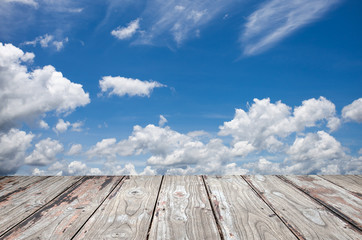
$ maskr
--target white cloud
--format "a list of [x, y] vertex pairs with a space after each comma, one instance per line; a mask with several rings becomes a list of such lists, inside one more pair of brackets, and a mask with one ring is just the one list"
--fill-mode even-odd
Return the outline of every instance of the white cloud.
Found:
[[53, 35], [45, 34], [45, 35], [37, 37], [37, 38], [31, 41], [27, 41], [22, 44], [27, 45], [32, 45], [35, 47], [38, 43], [43, 48], [47, 48], [51, 46], [54, 46], [57, 51], [59, 51], [63, 49], [64, 48], [64, 44], [68, 42], [69, 41], [68, 37], [65, 38], [61, 40], [55, 40], [55, 38]]
[[35, 143], [35, 148], [33, 152], [28, 156], [25, 159], [25, 164], [32, 165], [42, 166], [50, 164], [56, 161], [56, 156], [63, 151], [63, 145], [56, 140], [53, 140], [49, 138], [42, 140], [36, 144]]
[[79, 121], [76, 122], [70, 125], [72, 126], [71, 131], [77, 132], [81, 132], [83, 130], [82, 127], [84, 124], [83, 122]]
[[[318, 123], [324, 120], [327, 121], [327, 126], [333, 127], [332, 131], [339, 125], [334, 122], [340, 123], [335, 116], [336, 113], [334, 104], [323, 97], [317, 99], [311, 99], [303, 101], [302, 105], [294, 108], [293, 115], [290, 107], [280, 101], [275, 103], [270, 103], [270, 99], [254, 99], [254, 102], [246, 113], [243, 109], [236, 109], [234, 119], [223, 124], [220, 128], [219, 135], [224, 136], [232, 135], [233, 139], [233, 144], [235, 152], [239, 152], [245, 155], [254, 150], [267, 150], [271, 152], [276, 152], [281, 150], [285, 144], [281, 140], [293, 133], [302, 131], [307, 127], [314, 127]], [[328, 123], [333, 122], [333, 124]]]
[[67, 172], [68, 174], [66, 175], [85, 175], [87, 170], [87, 165], [79, 161], [72, 161], [68, 166]]
[[243, 166], [252, 170], [252, 173], [265, 174], [354, 174], [362, 171], [362, 162], [346, 154], [345, 150], [340, 143], [334, 137], [323, 131], [319, 131], [316, 133], [309, 133], [304, 137], [297, 137], [292, 145], [285, 151], [286, 155], [283, 162], [273, 162], [269, 161], [264, 158], [259, 159], [259, 161], [246, 164]]
[[303, 26], [317, 20], [317, 19], [321, 17], [336, 4], [340, 2], [340, 0], [308, 0], [304, 1], [276, 0], [271, 0], [264, 3], [254, 12], [248, 17], [244, 32], [241, 37], [241, 40], [244, 46], [244, 55], [255, 55], [269, 48], [273, 45]]
[[28, 5], [32, 6], [36, 8], [38, 7], [38, 3], [36, 1], [32, 0], [4, 0], [4, 2], [9, 3], [18, 3], [26, 5]]
[[197, 168], [199, 172], [208, 173], [219, 173], [223, 170], [225, 163], [229, 163], [233, 156], [229, 148], [224, 145], [220, 139], [212, 139], [206, 144], [198, 140], [186, 135], [175, 131], [167, 127], [159, 127], [151, 124], [143, 128], [139, 126], [135, 126], [132, 135], [127, 139], [117, 142], [115, 138], [109, 139], [104, 139], [91, 148], [87, 153], [90, 157], [111, 158], [115, 158], [118, 156], [127, 156], [145, 154], [151, 154], [147, 161], [150, 166], [156, 166], [160, 169], [166, 171], [170, 168], [191, 166]]
[[40, 120], [39, 123], [39, 127], [43, 129], [49, 129], [49, 127], [48, 122], [47, 124], [44, 120]]
[[33, 60], [35, 54], [29, 53], [25, 53], [20, 49], [10, 44], [4, 44], [0, 43], [0, 103], [0, 129], [8, 128], [21, 121], [31, 121], [43, 116], [45, 112], [54, 111], [58, 113], [69, 113], [79, 106], [83, 106], [90, 103], [89, 94], [84, 92], [82, 85], [74, 83], [64, 77], [61, 72], [57, 72], [53, 66], [49, 65], [29, 72], [25, 63]]
[[77, 121], [79, 122], [71, 123], [68, 121], [64, 121], [63, 119], [59, 119], [57, 124], [56, 125], [53, 129], [54, 132], [58, 133], [62, 133], [68, 130], [69, 127], [71, 127], [71, 131], [80, 132], [82, 131], [83, 122]]
[[337, 173], [335, 170], [336, 166], [341, 167], [341, 161], [345, 164], [348, 157], [344, 151], [342, 146], [335, 138], [331, 136], [327, 133], [323, 131], [319, 131], [316, 133], [309, 133], [304, 137], [297, 137], [292, 146], [287, 151], [288, 156], [286, 159], [285, 164], [288, 164], [287, 171], [291, 173], [308, 174], [312, 173], [317, 174], [327, 174], [324, 172], [322, 172], [322, 168], [327, 169], [333, 169], [329, 166], [333, 165], [335, 169], [333, 173], [341, 174], [339, 169]]
[[77, 155], [81, 153], [82, 149], [82, 145], [80, 144], [73, 144], [70, 149], [67, 153], [67, 155], [73, 156], [71, 155]]
[[69, 40], [67, 36], [65, 39], [58, 41], [53, 41], [53, 45], [54, 45], [57, 51], [59, 51], [63, 49], [64, 48], [64, 44], [68, 42]]
[[162, 115], [160, 115], [159, 126], [162, 127], [167, 123], [167, 119]]
[[206, 136], [208, 136], [211, 135], [207, 132], [202, 130], [198, 130], [196, 131], [192, 131], [187, 133], [187, 135], [193, 138], [201, 137]]
[[121, 40], [130, 38], [136, 33], [139, 28], [139, 23], [140, 19], [138, 18], [129, 23], [127, 27], [119, 27], [114, 30], [111, 31], [111, 34], [117, 38]]
[[109, 90], [109, 95], [117, 95], [121, 97], [126, 95], [133, 96], [149, 97], [152, 92], [154, 88], [163, 87], [166, 86], [162, 84], [154, 81], [143, 81], [136, 79], [122, 77], [118, 76], [116, 77], [108, 76], [104, 76], [99, 82], [101, 89], [103, 93]]
[[66, 123], [63, 119], [59, 119], [58, 122], [53, 130], [57, 133], [62, 133], [66, 131], [71, 124], [69, 123], [71, 122], [66, 121]]
[[34, 137], [34, 135], [30, 133], [28, 135], [26, 132], [16, 129], [12, 129], [5, 133], [0, 132], [0, 175], [10, 174], [14, 174], [19, 167], [23, 164], [27, 149], [31, 146], [31, 142]]
[[362, 121], [362, 98], [360, 98], [354, 101], [350, 104], [346, 106], [342, 109], [342, 115], [344, 119], [349, 120], [355, 121], [361, 123]]
[[180, 1], [176, 0], [169, 0], [166, 5], [163, 1], [151, 1], [147, 3], [146, 8], [141, 16], [143, 20], [144, 31], [138, 37], [135, 43], [142, 44], [152, 44], [157, 43], [166, 44], [160, 40], [161, 35], [167, 42], [167, 36], [171, 35], [174, 41], [179, 45], [186, 40], [193, 37], [198, 37], [200, 31], [199, 29], [204, 27], [218, 16], [222, 16], [237, 1], [231, 0], [192, 0], [184, 0]]
[[[335, 105], [321, 96], [319, 99], [310, 99], [303, 101], [301, 105], [293, 109], [280, 101], [271, 104], [270, 99], [254, 99], [254, 103], [250, 106], [247, 112], [241, 109], [236, 109], [235, 118], [221, 126], [219, 134], [223, 136], [231, 135], [233, 139], [229, 146], [218, 138], [211, 138], [207, 132], [201, 131], [196, 131], [185, 134], [172, 130], [169, 126], [157, 126], [150, 124], [145, 127], [135, 126], [131, 135], [126, 139], [118, 141], [114, 138], [104, 139], [88, 150], [87, 155], [92, 158], [105, 158], [109, 160], [121, 157], [143, 155], [147, 156], [147, 164], [153, 167], [160, 174], [243, 174], [249, 171], [253, 173], [291, 173], [295, 174], [330, 173], [346, 173], [355, 171], [362, 168], [362, 164], [347, 154], [341, 144], [333, 137], [324, 131], [319, 131], [315, 133], [304, 133], [305, 128], [330, 128], [330, 122], [337, 121], [338, 125], [340, 121], [336, 116]], [[260, 155], [266, 152], [279, 159], [279, 162], [272, 162]], [[292, 133], [297, 133], [294, 142], [289, 146]], [[256, 157], [261, 160], [255, 162], [249, 160]], [[250, 162], [237, 165], [236, 161]], [[201, 141], [199, 137], [208, 136]], [[248, 156], [252, 153], [256, 153], [252, 157]]]
[[36, 176], [45, 176], [46, 175], [46, 171], [42, 170], [41, 170], [38, 168], [34, 168], [31, 175]]

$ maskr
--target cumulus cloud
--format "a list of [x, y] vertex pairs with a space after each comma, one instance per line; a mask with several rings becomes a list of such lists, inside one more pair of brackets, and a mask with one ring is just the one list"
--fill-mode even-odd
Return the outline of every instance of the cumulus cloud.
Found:
[[111, 34], [117, 38], [121, 40], [130, 38], [136, 33], [139, 28], [139, 23], [140, 19], [138, 18], [129, 23], [127, 27], [119, 27], [114, 30], [111, 31]]
[[49, 127], [48, 122], [47, 124], [44, 120], [40, 120], [39, 123], [39, 127], [43, 129], [49, 129]]
[[10, 44], [4, 44], [0, 43], [0, 103], [0, 129], [8, 128], [19, 122], [27, 120], [27, 121], [36, 119], [44, 115], [45, 112], [54, 111], [58, 113], [69, 113], [79, 106], [83, 106], [90, 103], [89, 94], [84, 92], [82, 85], [74, 83], [64, 77], [62, 73], [56, 71], [54, 67], [50, 65], [30, 71], [26, 64], [33, 60], [35, 54], [29, 53], [25, 53], [20, 49]]
[[243, 167], [251, 168], [253, 173], [270, 174], [353, 174], [353, 172], [360, 172], [362, 169], [362, 164], [357, 162], [354, 158], [346, 154], [345, 150], [340, 143], [334, 137], [323, 131], [319, 131], [316, 133], [309, 133], [304, 137], [297, 137], [294, 142], [286, 151], [286, 156], [283, 162], [273, 162], [269, 161], [264, 158], [259, 159], [259, 161], [247, 164]]
[[302, 105], [294, 108], [292, 113], [292, 108], [281, 102], [271, 103], [269, 98], [260, 100], [255, 98], [247, 113], [242, 109], [236, 109], [234, 119], [223, 124], [220, 128], [219, 135], [224, 136], [233, 136], [233, 145], [236, 152], [239, 151], [245, 155], [254, 150], [267, 150], [271, 152], [276, 152], [281, 150], [284, 145], [281, 140], [293, 133], [302, 131], [307, 127], [314, 127], [318, 122], [326, 121], [328, 126], [334, 130], [338, 127], [339, 121], [336, 116], [335, 105], [324, 97], [317, 99], [314, 98], [303, 101]]
[[68, 130], [69, 127], [71, 127], [71, 131], [79, 132], [82, 131], [83, 122], [79, 122], [71, 123], [68, 121], [64, 121], [63, 119], [59, 119], [57, 124], [56, 125], [53, 129], [54, 132], [58, 133], [62, 133]]
[[28, 156], [25, 159], [25, 164], [32, 165], [40, 166], [44, 166], [52, 163], [56, 161], [56, 156], [63, 151], [63, 145], [56, 140], [53, 140], [49, 138], [42, 140], [36, 144], [35, 143], [35, 148], [33, 152]]
[[115, 138], [105, 139], [99, 142], [86, 153], [91, 157], [112, 158], [119, 156], [127, 156], [145, 154], [152, 154], [146, 161], [151, 166], [157, 166], [163, 174], [168, 170], [175, 168], [179, 168], [184, 169], [191, 166], [197, 170], [194, 174], [198, 172], [209, 173], [219, 173], [224, 167], [225, 163], [229, 163], [233, 156], [231, 151], [223, 143], [221, 139], [212, 139], [208, 142], [204, 143], [190, 136], [175, 131], [168, 127], [160, 127], [150, 124], [143, 128], [140, 126], [135, 126], [132, 134], [129, 138], [118, 142]]
[[68, 166], [68, 171], [69, 175], [85, 175], [87, 168], [86, 164], [83, 163], [79, 161], [72, 161]]
[[53, 130], [58, 133], [62, 133], [66, 131], [71, 124], [69, 123], [71, 122], [66, 121], [66, 123], [63, 119], [59, 119], [58, 122]]
[[[219, 135], [232, 137], [230, 144], [226, 144], [222, 139], [213, 137], [209, 133], [202, 131], [196, 131], [185, 134], [173, 130], [168, 126], [150, 124], [144, 127], [134, 126], [132, 134], [128, 138], [118, 141], [115, 137], [101, 140], [88, 150], [86, 154], [91, 158], [97, 158], [115, 160], [122, 157], [143, 155], [147, 158], [146, 163], [154, 169], [159, 174], [231, 174], [258, 173], [291, 173], [295, 174], [330, 173], [348, 173], [356, 169], [362, 169], [362, 164], [346, 153], [346, 149], [332, 136], [323, 130], [319, 130], [315, 133], [305, 133], [306, 128], [335, 130], [341, 122], [336, 115], [334, 104], [323, 97], [304, 100], [300, 106], [292, 108], [281, 102], [271, 103], [269, 99], [254, 99], [254, 102], [247, 111], [236, 109], [235, 117], [230, 121], [223, 124], [220, 128]], [[276, 157], [280, 160], [275, 161], [262, 157], [262, 153], [268, 156]], [[293, 133], [296, 138], [292, 142]], [[255, 157], [260, 160], [254, 162]]]
[[0, 175], [12, 174], [16, 173], [17, 169], [24, 163], [24, 157], [25, 159], [27, 149], [31, 146], [32, 139], [34, 138], [34, 134], [24, 132], [17, 129], [11, 129], [6, 133], [0, 132]]
[[[297, 137], [292, 146], [287, 151], [288, 156], [286, 159], [285, 163], [288, 164], [287, 171], [292, 173], [311, 174], [311, 173], [318, 174], [324, 174], [321, 168], [328, 169], [331, 165], [341, 167], [341, 163], [346, 164], [348, 156], [346, 154], [341, 144], [333, 137], [327, 133], [323, 131], [319, 131], [316, 133], [309, 133], [304, 137]], [[336, 167], [334, 174], [340, 174]]]
[[149, 97], [152, 92], [154, 88], [165, 87], [165, 85], [155, 81], [142, 81], [138, 79], [127, 78], [118, 76], [116, 77], [108, 76], [104, 76], [99, 82], [102, 93], [109, 91], [108, 95], [117, 95], [121, 97], [126, 95], [133, 96]]
[[342, 109], [342, 115], [344, 119], [351, 121], [355, 121], [361, 123], [362, 121], [362, 98], [360, 98], [354, 101], [350, 104], [346, 106]]
[[247, 18], [247, 22], [245, 25], [245, 29], [242, 34], [241, 41], [244, 46], [244, 55], [255, 55], [269, 48], [289, 35], [307, 24], [315, 21], [321, 17], [341, 0], [314, 0], [300, 1], [278, 0], [271, 0], [264, 3], [254, 12]]
[[59, 51], [63, 49], [64, 48], [64, 44], [68, 42], [69, 40], [67, 36], [66, 38], [59, 40], [55, 40], [55, 37], [52, 35], [46, 34], [42, 36], [40, 36], [31, 41], [27, 41], [22, 44], [25, 45], [33, 45], [34, 47], [38, 44], [43, 48], [47, 48], [51, 46], [55, 47], [56, 50]]

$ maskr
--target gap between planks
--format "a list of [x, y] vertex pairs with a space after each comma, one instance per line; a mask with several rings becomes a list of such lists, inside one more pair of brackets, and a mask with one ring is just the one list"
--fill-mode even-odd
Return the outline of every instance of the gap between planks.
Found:
[[202, 177], [203, 182], [207, 195], [212, 211], [214, 217], [218, 230], [221, 240], [224, 240], [224, 238], [220, 224], [217, 218], [213, 203], [212, 202], [210, 195], [209, 190], [207, 187], [205, 180], [205, 175], [200, 176]]
[[157, 195], [154, 207], [150, 221], [149, 227], [147, 231], [147, 233], [146, 240], [150, 239], [149, 238], [150, 233], [152, 225], [152, 224], [154, 217], [158, 202], [161, 189], [164, 179], [165, 176], [163, 174], [161, 180]]
[[[319, 204], [323, 206], [327, 209], [333, 214], [342, 220], [347, 223], [352, 227], [359, 232], [362, 232], [361, 226], [360, 228], [358, 225], [358, 224], [347, 216], [337, 209], [329, 204], [309, 194], [309, 192], [291, 181], [283, 176], [281, 175], [275, 175], [279, 178], [285, 182], [289, 184], [305, 194]], [[339, 186], [333, 183], [334, 185], [339, 187]]]
[[280, 215], [269, 202], [267, 199], [265, 199], [261, 192], [250, 182], [246, 180], [244, 176], [240, 175], [240, 176], [250, 187], [254, 192], [274, 213], [284, 224], [292, 233], [296, 238], [301, 240], [305, 240], [304, 236], [296, 229], [291, 225], [281, 216]]
[[118, 183], [114, 185], [114, 186], [111, 190], [105, 197], [98, 206], [92, 213], [84, 222], [80, 227], [75, 233], [70, 240], [73, 240], [76, 236], [81, 230], [89, 220], [101, 206], [104, 202], [112, 193], [116, 188], [117, 186], [121, 184], [122, 187], [123, 182], [127, 179], [129, 179], [129, 176], [123, 176], [119, 181]]
[[[61, 195], [72, 187], [76, 184], [78, 184], [81, 180], [85, 178], [86, 177], [82, 177], [80, 178], [72, 184], [66, 188], [61, 192], [49, 201], [48, 202], [44, 204], [39, 208], [29, 215], [7, 230], [3, 232], [0, 236], [0, 240], [3, 236], [5, 236], [9, 233], [14, 229], [24, 222], [28, 219], [29, 219], [33, 216], [39, 212], [49, 204], [59, 197]], [[49, 176], [43, 179], [43, 180], [49, 177]]]

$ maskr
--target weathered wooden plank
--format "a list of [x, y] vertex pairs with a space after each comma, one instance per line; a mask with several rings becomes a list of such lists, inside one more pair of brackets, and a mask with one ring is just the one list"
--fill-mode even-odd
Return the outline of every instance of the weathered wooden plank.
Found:
[[123, 182], [117, 186], [110, 196], [106, 199], [102, 205], [88, 221], [74, 239], [146, 239], [147, 233], [152, 216], [162, 177], [160, 176], [149, 177], [143, 176], [130, 176], [123, 180]]
[[326, 207], [335, 214], [342, 218], [348, 222], [361, 231], [362, 229], [362, 199], [359, 197], [352, 194], [348, 191], [326, 180], [314, 175], [310, 175], [308, 176], [278, 176], [282, 179], [286, 181], [299, 189]]
[[201, 176], [165, 176], [163, 182], [160, 192], [155, 213], [150, 231], [149, 239], [220, 239], [220, 237], [215, 219], [212, 213], [212, 211], [205, 187]]
[[[99, 206], [121, 179], [121, 177], [105, 177], [84, 177], [58, 196], [58, 197], [40, 209], [35, 213], [17, 225], [10, 231], [6, 232], [2, 238], [3, 239], [71, 239], [80, 228]], [[62, 178], [66, 180], [70, 178]]]
[[[68, 178], [58, 177], [49, 177], [41, 181], [34, 181], [34, 183], [30, 185], [21, 187], [7, 194], [0, 197], [0, 235], [13, 226], [14, 226], [40, 208], [45, 204], [50, 201], [68, 187], [79, 179], [79, 177]], [[32, 177], [33, 180], [41, 180], [41, 177]]]
[[293, 234], [266, 204], [252, 189], [247, 183], [246, 181], [239, 176], [231, 176], [215, 177], [207, 176], [205, 180], [212, 202], [213, 207], [224, 237], [224, 239], [297, 239]]
[[47, 178], [48, 177], [38, 176], [12, 176], [4, 178], [0, 182], [0, 197], [19, 190], [20, 189], [24, 190], [34, 184]]
[[327, 209], [316, 202], [294, 187], [275, 176], [258, 176], [244, 176], [244, 177], [262, 197], [274, 211], [300, 239], [333, 239], [337, 240], [348, 239], [358, 239], [362, 237], [360, 233], [349, 225], [333, 214]]
[[362, 197], [362, 179], [358, 178], [357, 176], [349, 175], [322, 175], [324, 176], [319, 176], [339, 186], [348, 190], [361, 197]]

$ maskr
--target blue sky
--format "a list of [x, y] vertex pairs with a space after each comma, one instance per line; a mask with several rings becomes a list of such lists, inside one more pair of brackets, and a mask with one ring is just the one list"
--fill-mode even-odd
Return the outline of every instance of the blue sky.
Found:
[[0, 174], [43, 175], [126, 174], [318, 174], [362, 174], [362, 168], [362, 90], [362, 29], [361, 2], [336, 0], [291, 1], [283, 0], [249, 1], [238, 0], [210, 1], [111, 1], [2, 0], [0, 11]]

